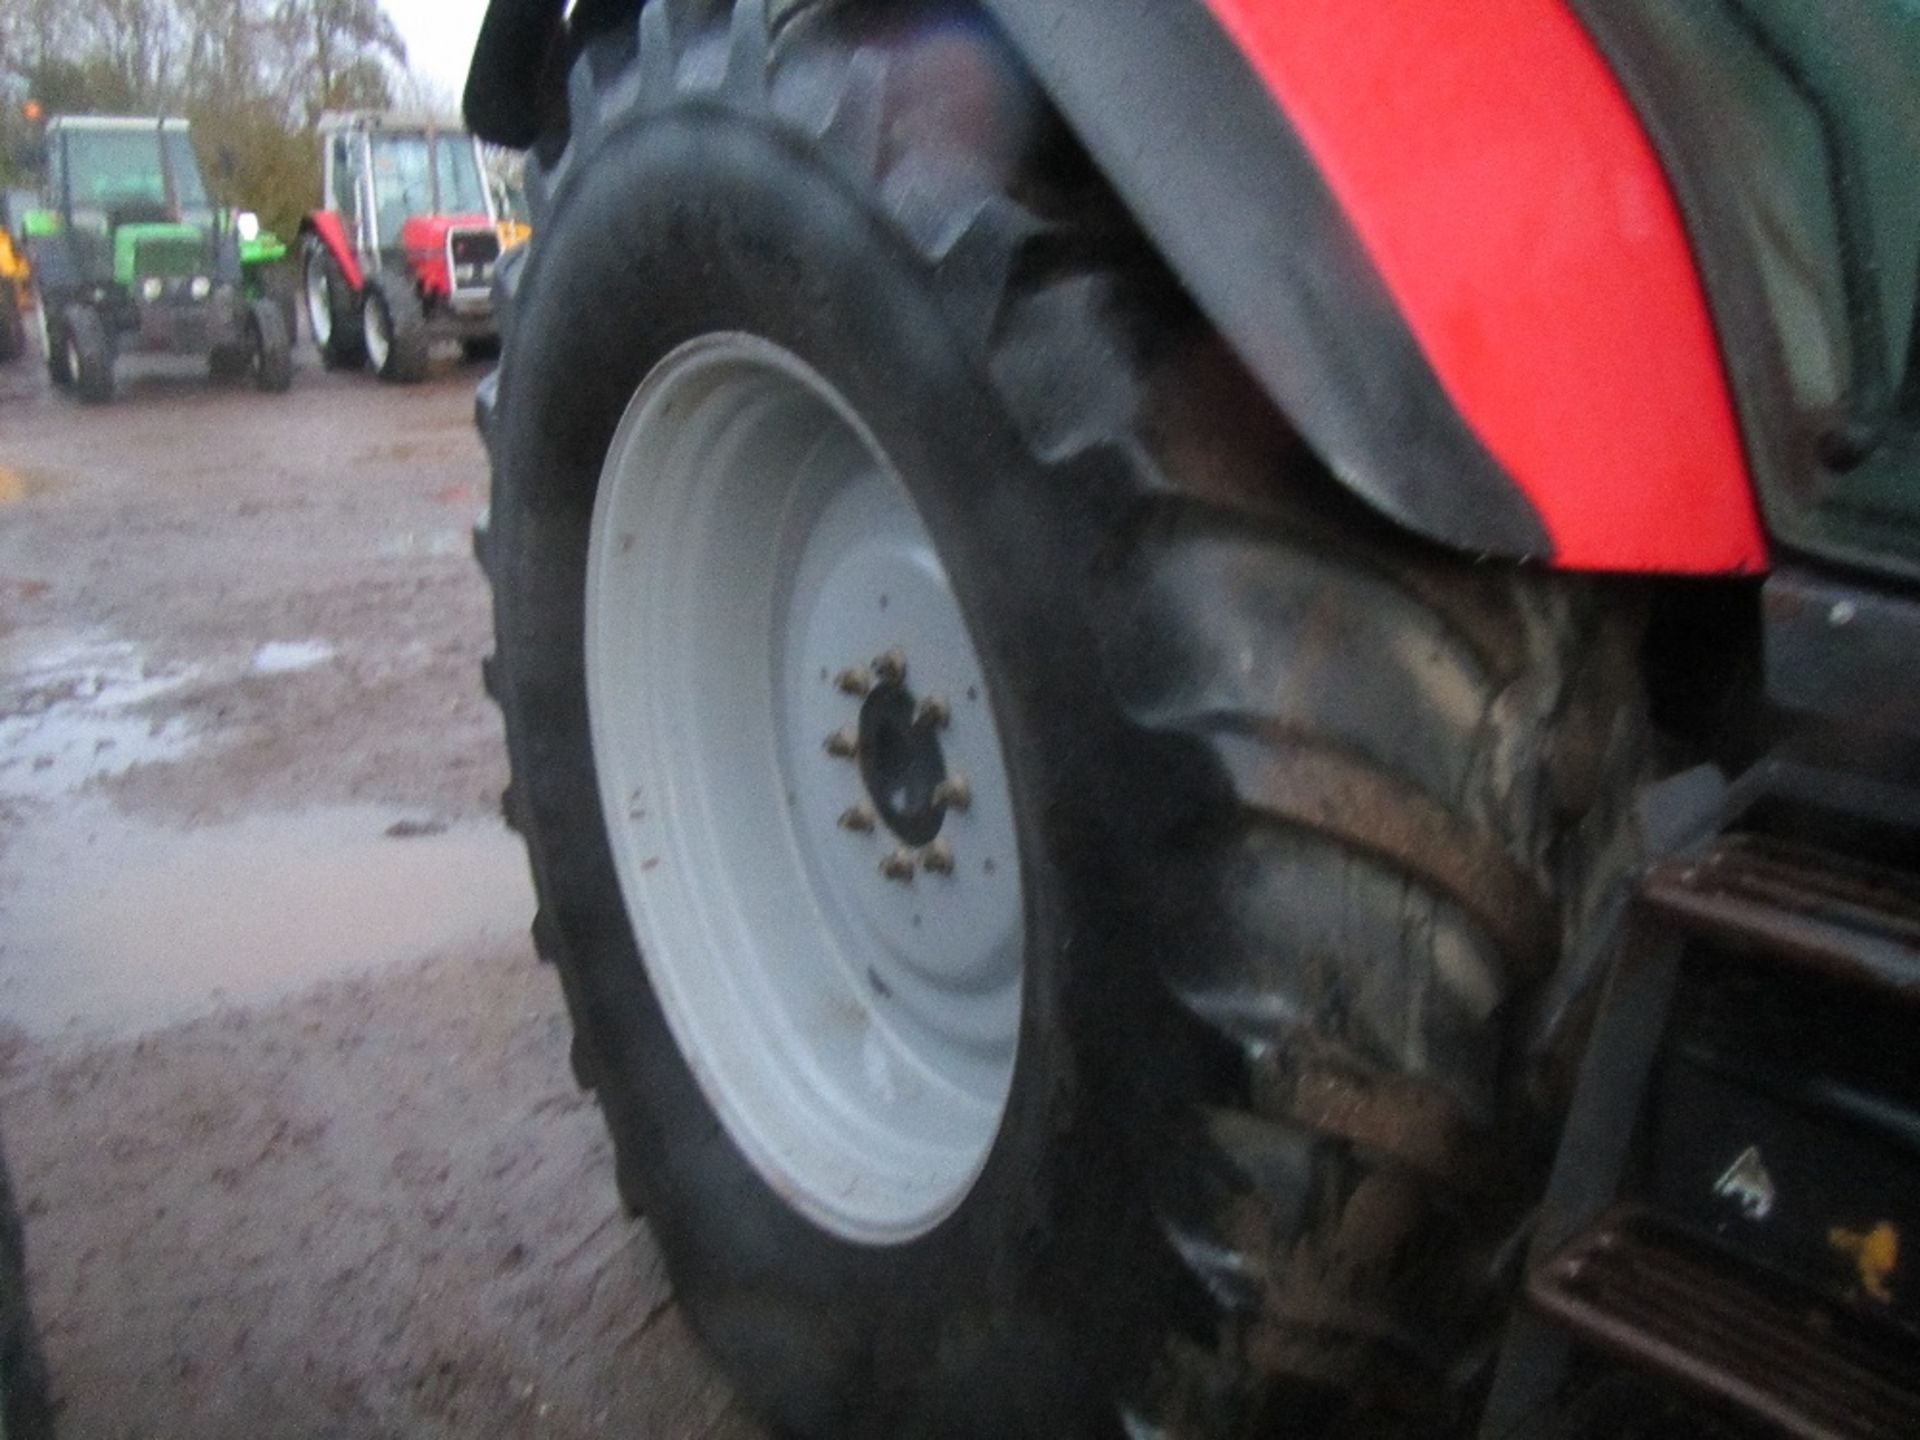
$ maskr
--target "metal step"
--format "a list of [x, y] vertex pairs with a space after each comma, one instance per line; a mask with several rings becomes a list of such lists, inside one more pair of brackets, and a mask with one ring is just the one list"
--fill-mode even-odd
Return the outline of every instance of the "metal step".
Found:
[[1920, 1346], [1902, 1332], [1870, 1322], [1735, 1261], [1638, 1209], [1614, 1212], [1564, 1246], [1533, 1272], [1527, 1289], [1533, 1305], [1579, 1335], [1806, 1440], [1911, 1440], [1920, 1434]]
[[1734, 834], [1717, 841], [1704, 851], [1668, 858], [1649, 871], [1643, 891], [1647, 904], [1690, 931], [1871, 986], [1904, 1000], [1920, 1003], [1920, 884], [1913, 875], [1869, 865], [1832, 852], [1753, 835]]

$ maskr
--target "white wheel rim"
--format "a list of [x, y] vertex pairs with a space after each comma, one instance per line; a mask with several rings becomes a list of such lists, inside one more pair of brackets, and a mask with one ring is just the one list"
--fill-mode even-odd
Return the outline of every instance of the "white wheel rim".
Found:
[[363, 303], [363, 328], [366, 351], [375, 370], [383, 372], [387, 365], [391, 344], [388, 319], [384, 303], [376, 293], [368, 292]]
[[327, 279], [318, 257], [310, 257], [306, 268], [305, 287], [309, 328], [316, 344], [323, 347], [330, 343], [332, 328], [331, 301]]
[[[604, 465], [589, 537], [585, 662], [594, 757], [615, 866], [650, 981], [681, 1051], [733, 1140], [777, 1193], [824, 1229], [859, 1244], [898, 1244], [932, 1230], [962, 1202], [989, 1156], [1012, 1084], [1025, 942], [1021, 867], [1003, 749], [978, 655], [942, 564], [908, 491], [845, 400], [799, 358], [755, 337], [716, 334], [687, 344], [659, 364], [630, 402]], [[864, 738], [857, 757], [831, 755], [828, 740], [844, 731]], [[944, 729], [921, 708], [938, 695], [951, 711]], [[873, 660], [899, 656], [907, 666], [898, 682]]]

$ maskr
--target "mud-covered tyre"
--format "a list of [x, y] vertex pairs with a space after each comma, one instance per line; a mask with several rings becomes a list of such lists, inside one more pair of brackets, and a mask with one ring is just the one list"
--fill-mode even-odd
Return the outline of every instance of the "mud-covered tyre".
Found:
[[302, 250], [302, 287], [308, 332], [321, 356], [324, 367], [330, 370], [359, 368], [365, 361], [359, 298], [353, 293], [332, 253], [317, 235], [309, 235]]
[[[537, 231], [516, 278], [497, 389], [482, 397], [495, 480], [479, 551], [494, 588], [497, 655], [486, 674], [504, 713], [514, 773], [507, 812], [527, 840], [541, 906], [534, 940], [556, 965], [576, 1027], [575, 1061], [606, 1111], [623, 1194], [650, 1218], [689, 1316], [759, 1410], [784, 1431], [808, 1436], [1441, 1435], [1458, 1419], [1490, 1308], [1488, 1255], [1522, 1214], [1528, 1172], [1511, 1022], [1618, 857], [1617, 805], [1637, 753], [1632, 613], [1581, 582], [1477, 566], [1401, 539], [1342, 499], [1092, 188], [1083, 160], [987, 32], [895, 10], [863, 34], [847, 18], [788, 24], [770, 41], [761, 0], [731, 7], [644, 6], [637, 32], [600, 35], [573, 66], [570, 134], [547, 137], [529, 170]], [[979, 882], [993, 860], [956, 831], [938, 866], [877, 795], [816, 824], [812, 756], [823, 750], [866, 778], [868, 703], [895, 680], [851, 645], [839, 675], [753, 649], [800, 583], [756, 589], [753, 485], [782, 514], [784, 469], [754, 427], [815, 412], [836, 415], [784, 468], [855, 447], [905, 491], [978, 657], [980, 719], [954, 694], [951, 726], [995, 725], [1021, 898], [1017, 1055], [982, 1161], [942, 1213], [879, 1236], [770, 1148], [726, 1071], [754, 1042], [704, 1049], [686, 967], [660, 951], [676, 906], [699, 912], [755, 867], [690, 865], [686, 836], [777, 832], [825, 871], [850, 844], [906, 895]], [[847, 727], [789, 745], [795, 769], [648, 767], [656, 736], [744, 729], [805, 684], [791, 714], [846, 712]], [[870, 968], [837, 1014], [885, 1034], [898, 987]], [[712, 590], [623, 588], [628, 563], [647, 575], [729, 576]], [[778, 942], [804, 966], [813, 906], [783, 909]], [[678, 430], [743, 376], [758, 386], [703, 429]], [[712, 456], [711, 486], [658, 478]], [[745, 924], [725, 930], [742, 952], [774, 943]], [[720, 11], [717, 30], [676, 30], [684, 15]]]
[[0, 1154], [0, 1423], [0, 1435], [7, 1440], [51, 1440], [54, 1430], [48, 1375], [32, 1314], [27, 1285], [24, 1226], [5, 1157]]
[[265, 393], [285, 393], [290, 387], [293, 369], [291, 340], [286, 328], [283, 307], [276, 299], [261, 299], [252, 303], [249, 312], [249, 358], [256, 388]]
[[98, 311], [88, 305], [69, 305], [64, 311], [61, 324], [66, 369], [73, 377], [75, 391], [81, 402], [104, 405], [113, 399], [115, 387], [115, 347]]
[[21, 312], [17, 288], [10, 279], [0, 276], [0, 363], [10, 363], [17, 360], [25, 353], [27, 346], [25, 323]]

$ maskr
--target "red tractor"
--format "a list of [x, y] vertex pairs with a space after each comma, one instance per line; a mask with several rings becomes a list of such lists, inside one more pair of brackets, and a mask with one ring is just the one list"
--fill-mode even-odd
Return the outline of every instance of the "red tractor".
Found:
[[541, 905], [533, 932], [574, 1017], [574, 1067], [606, 1113], [621, 1193], [652, 1225], [688, 1316], [777, 1434], [819, 1437], [1912, 1437], [1920, 1431], [1920, 11], [1908, 0], [1366, 0], [491, 0], [465, 93], [475, 132], [526, 151], [534, 241], [502, 262], [505, 351], [478, 394], [493, 489], [476, 545], [494, 592], [497, 652], [485, 665], [513, 761], [507, 816], [526, 838]]
[[382, 380], [410, 382], [424, 378], [432, 343], [456, 339], [470, 358], [494, 353], [499, 339], [492, 298], [493, 271], [504, 246], [524, 238], [525, 229], [500, 218], [477, 141], [456, 125], [365, 112], [329, 113], [321, 119], [322, 206], [302, 223], [304, 292], [309, 330], [327, 368], [370, 366]]

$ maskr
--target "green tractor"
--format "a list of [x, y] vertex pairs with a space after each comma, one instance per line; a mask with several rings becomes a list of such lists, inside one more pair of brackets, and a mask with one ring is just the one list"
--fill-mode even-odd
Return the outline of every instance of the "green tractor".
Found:
[[45, 208], [29, 213], [25, 227], [48, 366], [53, 382], [93, 404], [112, 399], [116, 357], [123, 351], [205, 355], [216, 379], [251, 375], [261, 391], [284, 392], [290, 384], [294, 302], [284, 276], [285, 247], [249, 213], [216, 208], [206, 189], [184, 118], [53, 117], [46, 127]]

